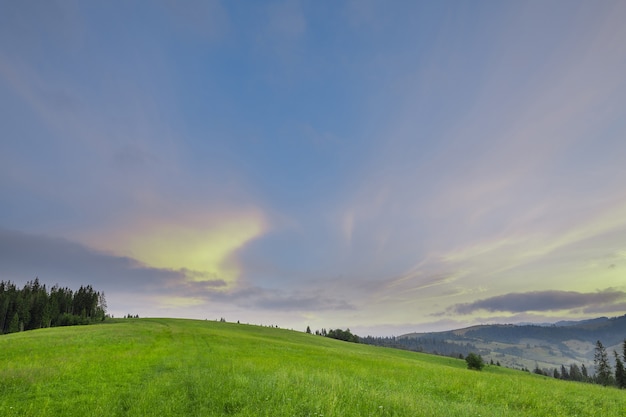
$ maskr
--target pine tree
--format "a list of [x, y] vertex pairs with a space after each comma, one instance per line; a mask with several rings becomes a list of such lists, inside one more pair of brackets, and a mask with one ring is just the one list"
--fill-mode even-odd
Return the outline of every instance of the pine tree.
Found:
[[45, 307], [42, 319], [42, 326], [45, 327], [51, 327], [52, 323], [52, 312], [53, 310], [52, 303], [48, 302]]
[[17, 297], [15, 302], [16, 308], [16, 312], [19, 316], [18, 331], [23, 331], [28, 329], [26, 326], [30, 320], [29, 301], [30, 292], [27, 284], [22, 291], [17, 293]]
[[616, 385], [620, 388], [626, 388], [626, 372], [624, 368], [624, 365], [617, 352], [618, 351], [614, 351], [615, 361], [616, 361], [615, 370], [615, 379]]
[[571, 380], [576, 381], [583, 381], [583, 376], [579, 367], [575, 364], [571, 364], [570, 366], [569, 375]]
[[14, 333], [19, 331], [20, 329], [19, 325], [20, 321], [19, 320], [19, 316], [17, 312], [13, 315], [13, 317], [10, 323], [7, 333]]
[[307, 326], [306, 331], [307, 334], [311, 334], [311, 331], [310, 326]]
[[589, 381], [589, 377], [587, 369], [585, 365], [583, 363], [581, 366], [582, 381], [586, 382]]
[[11, 300], [11, 296], [9, 292], [11, 283], [10, 282], [6, 283], [3, 280], [0, 284], [0, 334], [4, 333], [8, 330], [9, 310]]
[[611, 385], [613, 381], [611, 368], [608, 360], [608, 356], [605, 349], [600, 340], [598, 340], [596, 344], [595, 352], [594, 357], [594, 363], [596, 370], [596, 374], [595, 376], [596, 382], [604, 386]]

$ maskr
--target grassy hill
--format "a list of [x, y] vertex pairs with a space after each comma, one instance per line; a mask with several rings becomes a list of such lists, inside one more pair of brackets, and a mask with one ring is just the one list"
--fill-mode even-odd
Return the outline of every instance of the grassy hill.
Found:
[[479, 372], [466, 370], [464, 361], [410, 352], [349, 343], [287, 330], [205, 321], [162, 319], [132, 319], [114, 321], [98, 325], [44, 329], [0, 336], [0, 416], [292, 416], [514, 416], [626, 416], [626, 394], [616, 389], [558, 380], [493, 366]]

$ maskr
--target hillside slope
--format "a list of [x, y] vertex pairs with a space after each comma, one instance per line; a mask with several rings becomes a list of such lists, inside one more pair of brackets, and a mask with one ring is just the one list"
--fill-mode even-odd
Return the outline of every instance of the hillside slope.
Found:
[[482, 372], [466, 370], [464, 361], [397, 350], [347, 343], [293, 331], [217, 322], [164, 319], [128, 319], [99, 325], [45, 329], [0, 336], [0, 415], [5, 416], [255, 416], [571, 416], [625, 416], [626, 396], [616, 389], [561, 381], [497, 367], [488, 367]]
[[[537, 364], [541, 367], [555, 367], [574, 363], [592, 366], [596, 340], [601, 340], [609, 352], [613, 350], [622, 351], [621, 344], [626, 338], [626, 316], [611, 318], [605, 317], [577, 322], [564, 322], [551, 325], [484, 325], [442, 332], [406, 334], [397, 338], [402, 341], [429, 340], [466, 347], [478, 351], [486, 357], [510, 366], [533, 368]], [[427, 344], [435, 346], [436, 342]]]

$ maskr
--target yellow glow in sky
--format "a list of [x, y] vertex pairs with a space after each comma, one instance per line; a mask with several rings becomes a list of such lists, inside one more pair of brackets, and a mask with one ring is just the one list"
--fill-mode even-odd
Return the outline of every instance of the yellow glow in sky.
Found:
[[225, 219], [213, 219], [207, 224], [163, 225], [157, 225], [153, 228], [131, 238], [129, 250], [134, 258], [152, 267], [177, 270], [189, 270], [188, 278], [195, 281], [205, 281], [224, 280], [228, 286], [236, 281], [240, 272], [239, 268], [231, 257], [234, 253], [248, 242], [262, 233], [263, 227], [261, 219], [257, 216], [245, 216]]

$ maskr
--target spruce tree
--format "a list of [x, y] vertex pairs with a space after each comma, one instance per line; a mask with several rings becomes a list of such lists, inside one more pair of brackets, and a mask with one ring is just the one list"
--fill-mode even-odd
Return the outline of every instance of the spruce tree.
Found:
[[617, 351], [614, 351], [615, 361], [616, 362], [615, 369], [615, 381], [618, 388], [626, 388], [626, 372], [624, 368], [624, 365]]
[[571, 364], [569, 372], [570, 380], [577, 381], [583, 381], [583, 376], [579, 367], [575, 364]]
[[598, 340], [596, 344], [595, 352], [594, 357], [594, 364], [596, 369], [596, 373], [595, 378], [597, 383], [606, 386], [612, 384], [612, 374], [611, 367], [608, 360], [608, 356], [605, 349], [600, 340]]
[[586, 367], [583, 363], [581, 366], [582, 381], [586, 382], [590, 379], [589, 378], [588, 372]]
[[19, 320], [19, 316], [17, 312], [13, 315], [13, 317], [10, 323], [7, 333], [14, 333], [19, 331], [20, 329], [19, 325], [20, 321]]

